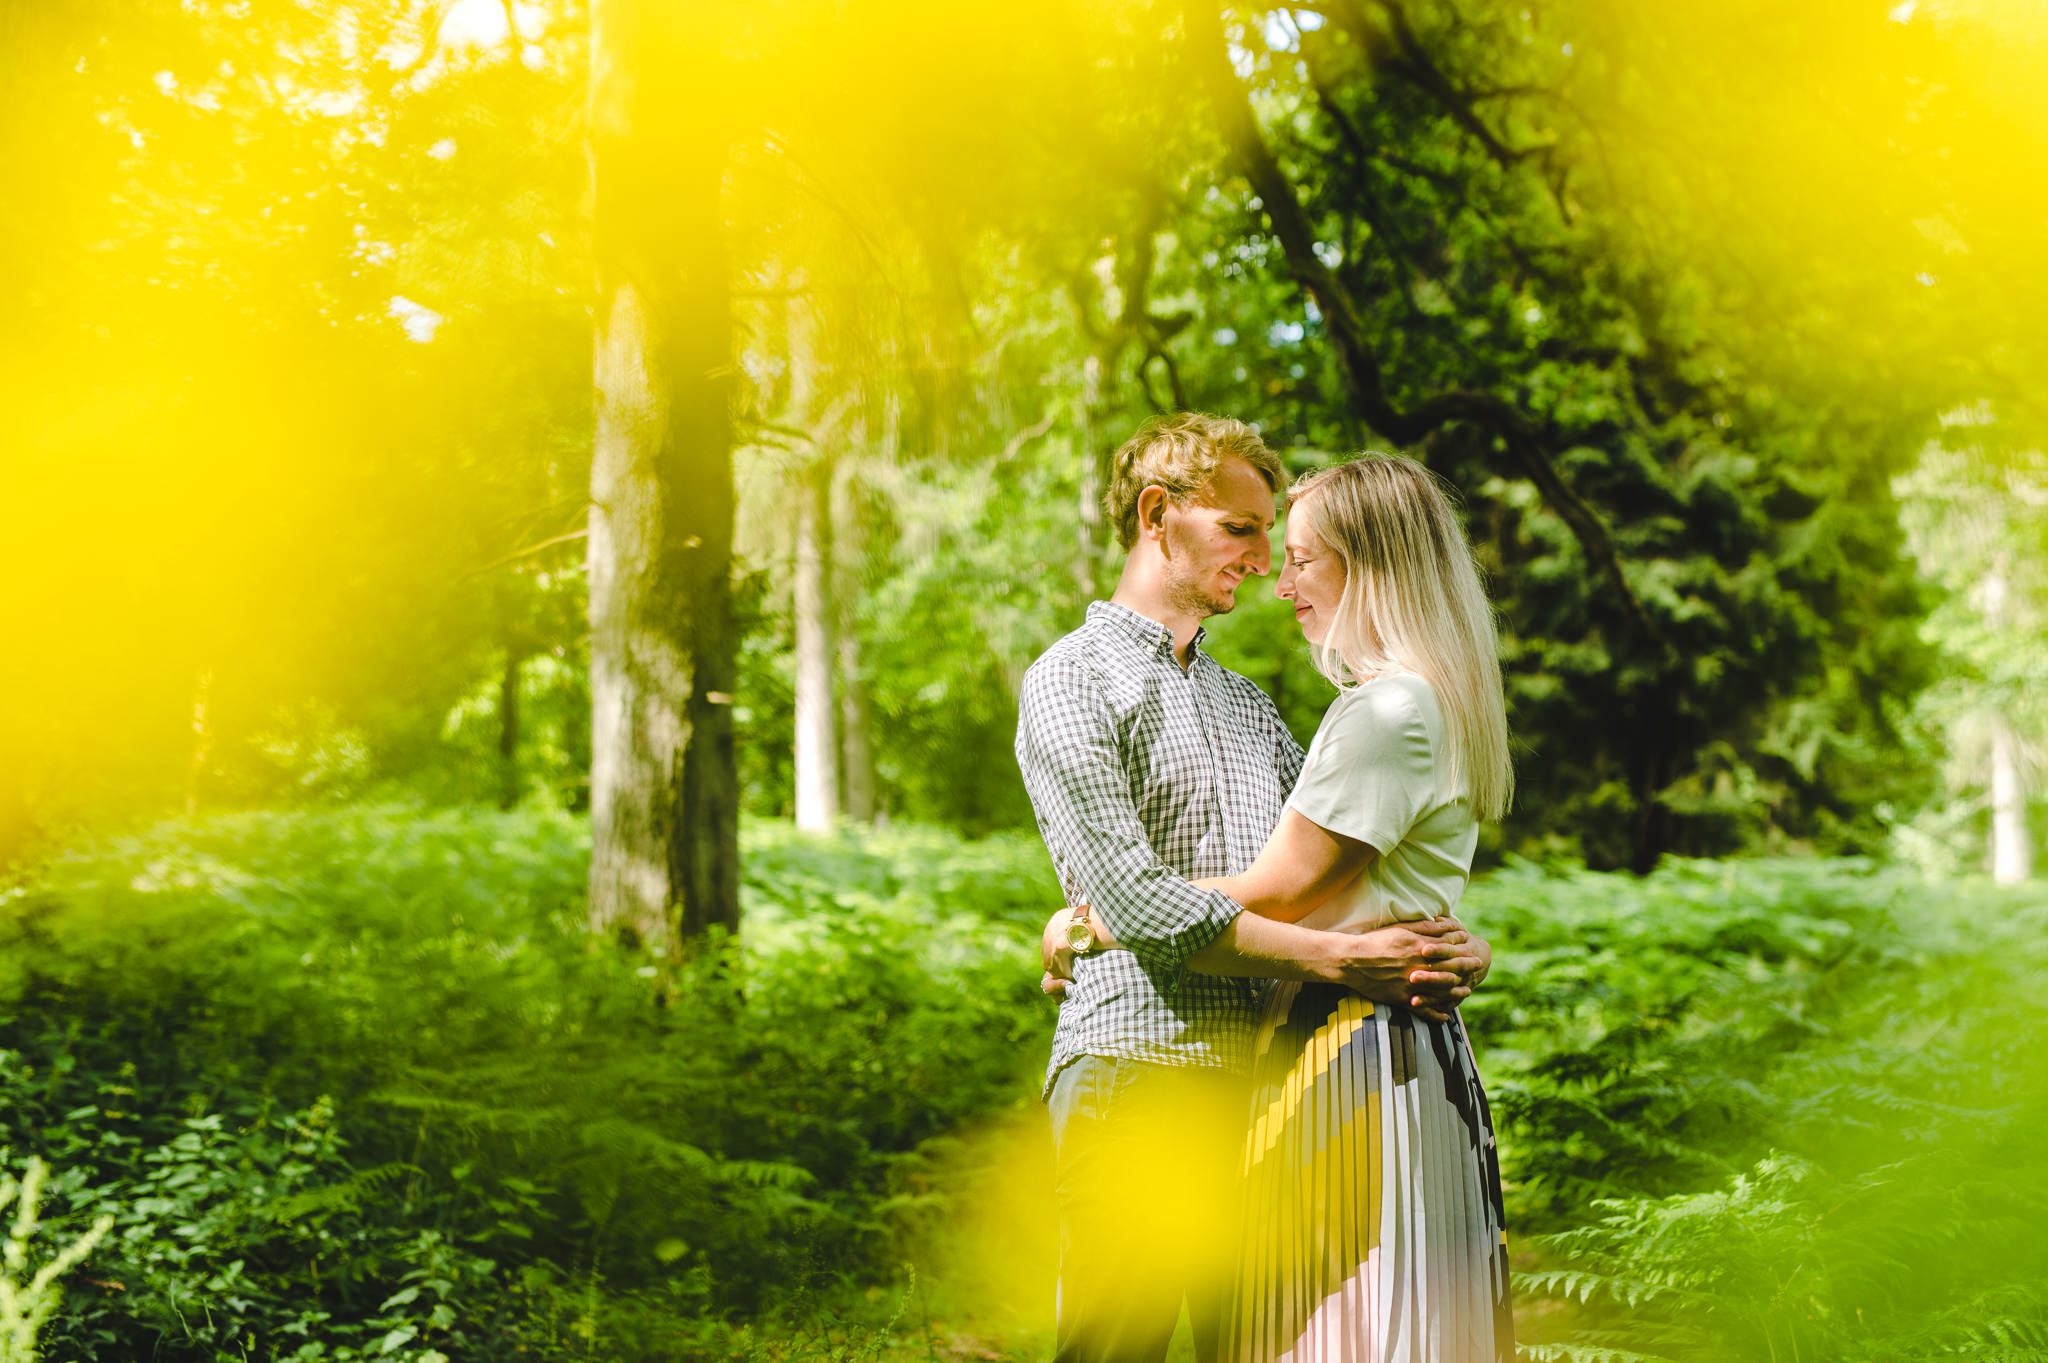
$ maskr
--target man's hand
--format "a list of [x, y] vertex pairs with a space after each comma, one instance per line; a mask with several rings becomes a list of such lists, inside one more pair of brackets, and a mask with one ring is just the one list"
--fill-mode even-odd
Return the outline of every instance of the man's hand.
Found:
[[[1055, 997], [1063, 997], [1068, 983], [1073, 979], [1073, 952], [1068, 934], [1077, 906], [1067, 906], [1054, 913], [1047, 921], [1041, 937], [1041, 963], [1044, 972], [1040, 984], [1042, 992]], [[1115, 944], [1104, 928], [1099, 917], [1091, 917], [1090, 924], [1099, 950], [1113, 948]]]
[[1067, 929], [1072, 917], [1072, 907], [1062, 907], [1048, 919], [1041, 936], [1042, 992], [1055, 997], [1063, 997], [1068, 982], [1072, 980], [1072, 952], [1067, 939]]
[[1041, 935], [1041, 964], [1045, 971], [1062, 979], [1071, 979], [1071, 965], [1072, 953], [1068, 944], [1067, 930], [1072, 918], [1072, 906], [1060, 908], [1048, 918]]

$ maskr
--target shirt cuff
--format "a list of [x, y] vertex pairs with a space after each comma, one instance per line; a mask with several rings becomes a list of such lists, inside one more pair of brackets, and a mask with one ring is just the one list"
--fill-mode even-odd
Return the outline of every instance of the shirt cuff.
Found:
[[1139, 964], [1161, 989], [1179, 989], [1185, 981], [1189, 960], [1221, 935], [1244, 909], [1221, 890], [1199, 890], [1200, 901], [1197, 913], [1169, 935], [1128, 942], [1118, 933], [1113, 913], [1103, 915], [1112, 935], [1138, 959]]

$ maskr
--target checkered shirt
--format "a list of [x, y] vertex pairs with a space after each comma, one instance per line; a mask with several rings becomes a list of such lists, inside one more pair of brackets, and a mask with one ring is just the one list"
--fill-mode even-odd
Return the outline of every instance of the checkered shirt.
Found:
[[1170, 629], [1118, 604], [1095, 602], [1082, 627], [1053, 644], [1028, 670], [1022, 688], [1016, 752], [1037, 821], [1069, 902], [1088, 901], [1125, 950], [1080, 958], [1060, 1009], [1045, 1090], [1065, 1065], [1084, 1054], [1196, 1067], [1241, 1067], [1248, 1063], [1261, 984], [1189, 971], [1188, 958], [1215, 938], [1241, 910], [1224, 893], [1194, 888], [1191, 879], [1232, 874], [1249, 866], [1275, 826], [1304, 756], [1263, 691], [1202, 653], [1197, 631], [1185, 672], [1175, 661]]

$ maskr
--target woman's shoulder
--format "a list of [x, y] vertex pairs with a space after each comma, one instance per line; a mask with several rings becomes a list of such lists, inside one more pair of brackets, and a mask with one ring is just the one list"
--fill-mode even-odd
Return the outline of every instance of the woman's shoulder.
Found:
[[1328, 709], [1317, 737], [1331, 760], [1342, 761], [1399, 757], [1426, 764], [1432, 754], [1440, 722], [1437, 704], [1429, 682], [1415, 674], [1402, 671], [1388, 673], [1345, 688]]
[[1328, 715], [1333, 721], [1342, 716], [1345, 723], [1352, 726], [1367, 725], [1396, 728], [1418, 726], [1426, 730], [1434, 730], [1441, 712], [1433, 688], [1426, 678], [1408, 670], [1394, 670], [1345, 688], [1331, 707]]

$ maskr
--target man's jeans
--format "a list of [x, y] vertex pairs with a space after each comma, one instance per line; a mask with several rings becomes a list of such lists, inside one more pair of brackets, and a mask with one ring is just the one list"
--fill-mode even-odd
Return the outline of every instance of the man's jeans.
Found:
[[1242, 1078], [1226, 1072], [1083, 1056], [1059, 1072], [1048, 1100], [1055, 1154], [1055, 1194], [1060, 1223], [1060, 1271], [1055, 1358], [1062, 1363], [1156, 1363], [1163, 1358], [1186, 1300], [1198, 1359], [1213, 1360], [1233, 1274], [1248, 1093]]

